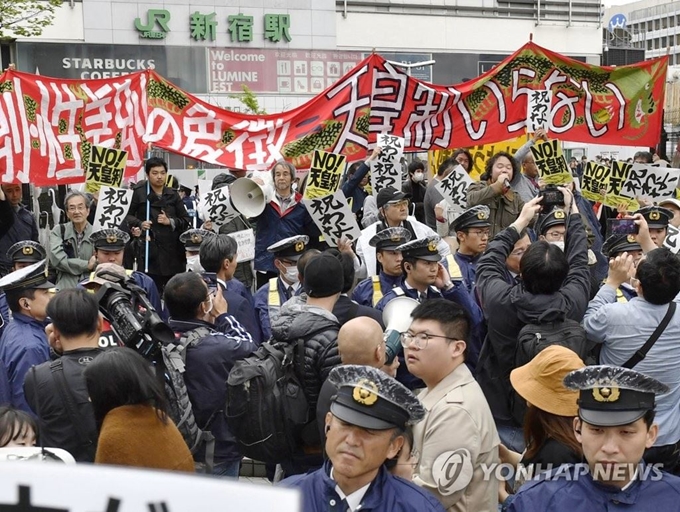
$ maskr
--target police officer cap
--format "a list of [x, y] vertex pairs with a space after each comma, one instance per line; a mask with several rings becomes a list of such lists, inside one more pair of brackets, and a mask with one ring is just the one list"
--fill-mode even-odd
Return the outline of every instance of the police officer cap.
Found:
[[204, 240], [216, 235], [211, 231], [206, 230], [202, 229], [192, 229], [186, 231], [180, 235], [179, 240], [185, 247], [186, 251], [198, 251], [201, 245]]
[[667, 208], [654, 205], [641, 208], [635, 212], [641, 214], [645, 219], [649, 227], [655, 229], [662, 229], [667, 227], [674, 215], [672, 211]]
[[655, 395], [669, 393], [669, 388], [660, 382], [633, 370], [620, 367], [603, 366], [590, 366], [568, 373], [563, 382], [568, 389], [581, 391], [578, 401], [579, 409], [579, 417], [584, 421], [592, 425], [604, 427], [626, 425], [634, 422], [643, 417], [647, 411], [654, 411], [655, 401]]
[[566, 225], [566, 213], [562, 209], [557, 208], [548, 213], [539, 217], [536, 223], [535, 230], [538, 235], [545, 235], [548, 229], [556, 225]]
[[37, 242], [30, 240], [24, 240], [26, 241], [21, 241], [14, 244], [9, 248], [6, 254], [8, 259], [14, 263], [16, 262], [25, 263], [34, 263], [46, 259], [46, 252], [42, 245]]
[[310, 238], [304, 234], [292, 237], [286, 238], [269, 246], [267, 251], [275, 254], [277, 258], [284, 258], [293, 261], [297, 261], [305, 251]]
[[478, 205], [466, 210], [451, 223], [449, 232], [454, 235], [455, 232], [475, 227], [490, 227], [490, 210], [488, 206], [482, 205]]
[[115, 228], [107, 228], [109, 229], [104, 229], [94, 232], [90, 235], [90, 239], [95, 249], [114, 252], [124, 249], [125, 245], [129, 242], [130, 236], [122, 230]]
[[334, 368], [330, 373], [328, 379], [339, 390], [331, 400], [330, 412], [336, 417], [345, 422], [365, 429], [384, 430], [395, 428], [403, 429], [408, 425], [412, 425], [422, 420], [425, 415], [425, 410], [418, 398], [405, 386], [380, 370], [372, 367], [357, 365], [342, 365]]
[[437, 245], [441, 239], [439, 236], [430, 236], [425, 238], [414, 240], [397, 247], [395, 250], [403, 252], [402, 253], [403, 258], [411, 257], [428, 261], [441, 261], [441, 256], [439, 253]]
[[392, 187], [385, 187], [377, 194], [376, 203], [378, 208], [381, 208], [388, 204], [397, 203], [408, 197], [405, 193], [399, 191]]
[[50, 289], [56, 286], [47, 280], [47, 269], [45, 259], [31, 265], [15, 271], [0, 279], [0, 289], [6, 292], [12, 291], [36, 289]]
[[381, 231], [372, 237], [369, 241], [369, 245], [376, 248], [376, 250], [380, 250], [389, 249], [393, 250], [397, 247], [411, 240], [411, 234], [407, 229], [400, 227], [391, 227]]
[[602, 253], [610, 258], [615, 256], [620, 253], [628, 251], [641, 251], [642, 249], [640, 245], [637, 241], [635, 235], [629, 234], [615, 234], [608, 237], [604, 243], [602, 249]]

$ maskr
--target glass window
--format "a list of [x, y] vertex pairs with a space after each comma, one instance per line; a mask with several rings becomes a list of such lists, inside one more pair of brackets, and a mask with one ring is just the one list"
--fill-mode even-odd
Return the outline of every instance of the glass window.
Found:
[[657, 19], [655, 20], [654, 21], [654, 26], [655, 30], [660, 30], [660, 21], [661, 20]]
[[170, 153], [169, 155], [169, 159], [168, 163], [169, 169], [185, 169], [184, 156], [178, 154]]
[[666, 48], [667, 46], [667, 37], [665, 36], [661, 38], [661, 48]]

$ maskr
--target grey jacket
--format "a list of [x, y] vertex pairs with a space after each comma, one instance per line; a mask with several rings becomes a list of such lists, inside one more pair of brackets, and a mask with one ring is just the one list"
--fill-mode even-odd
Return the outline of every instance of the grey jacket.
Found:
[[[93, 227], [88, 222], [84, 231], [84, 236], [79, 248], [77, 244], [76, 232], [71, 221], [64, 225], [64, 234], [63, 239], [61, 225], [54, 226], [50, 235], [50, 262], [57, 272], [57, 279], [56, 286], [59, 290], [76, 287], [78, 283], [89, 276], [88, 264], [94, 250], [90, 237]], [[70, 254], [65, 251], [65, 244], [68, 249]]]

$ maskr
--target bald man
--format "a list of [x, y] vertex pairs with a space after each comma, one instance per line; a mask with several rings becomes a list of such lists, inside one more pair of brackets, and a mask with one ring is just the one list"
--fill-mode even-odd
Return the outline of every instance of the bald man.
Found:
[[[396, 356], [390, 366], [385, 364], [385, 354], [386, 348], [382, 329], [377, 321], [369, 317], [356, 317], [346, 322], [340, 329], [338, 333], [338, 348], [342, 364], [364, 365], [380, 369], [389, 375], [395, 378], [399, 361]], [[317, 404], [317, 421], [322, 442], [325, 445], [324, 420], [330, 409], [330, 400], [337, 390], [327, 379], [322, 386]]]

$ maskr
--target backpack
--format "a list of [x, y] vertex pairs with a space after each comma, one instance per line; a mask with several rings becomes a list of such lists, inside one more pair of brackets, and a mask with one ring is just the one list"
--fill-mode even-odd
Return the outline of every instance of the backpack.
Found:
[[176, 343], [166, 344], [161, 348], [162, 361], [165, 371], [165, 389], [169, 404], [170, 416], [180, 432], [194, 457], [205, 446], [205, 469], [206, 473], [212, 473], [215, 439], [209, 428], [217, 412], [213, 414], [203, 428], [199, 427], [194, 416], [192, 406], [184, 378], [187, 349], [198, 345], [201, 339], [211, 334], [211, 330], [206, 327], [199, 327], [182, 334]]
[[251, 356], [236, 362], [230, 372], [227, 382], [227, 395], [225, 415], [230, 432], [237, 438], [242, 454], [252, 459], [268, 463], [279, 463], [290, 458], [298, 450], [302, 428], [309, 423], [310, 413], [308, 403], [301, 380], [295, 373], [295, 361], [304, 362], [304, 342], [322, 331], [317, 331], [297, 340], [293, 343], [268, 341], [262, 344]]

